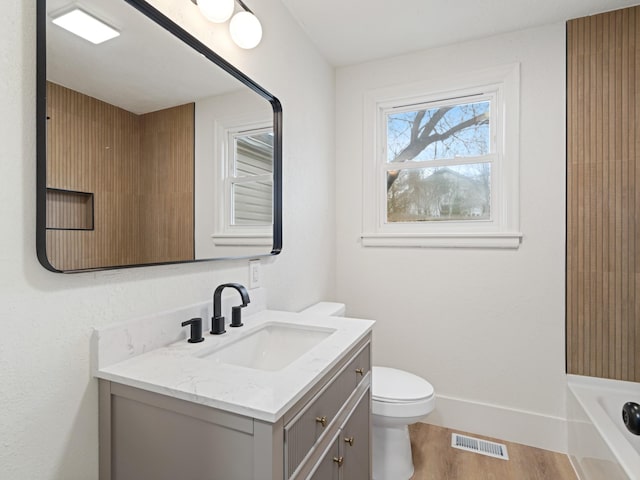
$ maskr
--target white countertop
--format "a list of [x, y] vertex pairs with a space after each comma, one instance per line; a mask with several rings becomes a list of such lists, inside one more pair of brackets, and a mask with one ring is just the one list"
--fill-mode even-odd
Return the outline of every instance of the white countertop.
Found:
[[[305, 394], [324, 375], [337, 364], [341, 356], [366, 336], [372, 329], [374, 321], [337, 317], [330, 317], [301, 313], [264, 310], [243, 317], [244, 326], [240, 328], [227, 328], [227, 333], [217, 336], [204, 332], [205, 342], [191, 344], [184, 339], [144, 352], [145, 348], [131, 344], [131, 332], [125, 323], [118, 325], [121, 331], [115, 336], [112, 327], [101, 336], [101, 331], [96, 331], [94, 349], [108, 349], [114, 338], [127, 338], [127, 348], [131, 353], [129, 357], [111, 363], [94, 359], [94, 376], [103, 379], [274, 423]], [[264, 371], [227, 364], [214, 362], [198, 356], [223, 347], [268, 322], [295, 324], [335, 329], [336, 331], [284, 368], [277, 371]], [[109, 356], [109, 352], [95, 352], [97, 359]]]

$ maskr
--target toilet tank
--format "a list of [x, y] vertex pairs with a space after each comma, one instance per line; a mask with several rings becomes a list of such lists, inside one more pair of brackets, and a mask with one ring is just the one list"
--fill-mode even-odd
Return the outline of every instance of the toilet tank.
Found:
[[301, 311], [300, 313], [306, 313], [318, 315], [344, 317], [346, 312], [346, 307], [344, 303], [328, 302], [319, 302]]

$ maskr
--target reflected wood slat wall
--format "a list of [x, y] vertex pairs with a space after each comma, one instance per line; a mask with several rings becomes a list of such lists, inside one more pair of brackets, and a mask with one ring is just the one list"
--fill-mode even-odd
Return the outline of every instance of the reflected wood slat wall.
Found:
[[141, 178], [141, 210], [146, 213], [140, 217], [141, 263], [194, 260], [194, 145], [195, 127], [194, 122], [195, 110], [194, 103], [146, 114], [141, 116], [141, 167], [145, 174]]
[[47, 92], [48, 121], [47, 126], [47, 187], [94, 193], [94, 231], [47, 230], [47, 255], [52, 265], [61, 270], [85, 269], [108, 265], [118, 265], [134, 263], [139, 254], [136, 228], [139, 222], [139, 210], [136, 203], [140, 173], [138, 158], [140, 154], [139, 121], [136, 115], [88, 96], [49, 82]]
[[[47, 187], [94, 193], [94, 231], [47, 230], [47, 255], [52, 265], [61, 270], [73, 270], [112, 266], [193, 259], [193, 137], [194, 121], [192, 104], [167, 110], [166, 120], [155, 120], [165, 124], [163, 135], [170, 139], [171, 151], [161, 156], [142, 153], [144, 148], [149, 148], [149, 143], [143, 136], [146, 115], [140, 116], [48, 81], [47, 92], [48, 116]], [[168, 173], [155, 181], [155, 191], [145, 190], [149, 185], [142, 180], [144, 168], [152, 163], [147, 158], [156, 158], [155, 166]], [[150, 216], [160, 212], [173, 216], [156, 229], [144, 228]], [[183, 197], [189, 196], [189, 203], [181, 197], [179, 206], [175, 200], [177, 190], [173, 185], [180, 182]], [[148, 250], [165, 252], [167, 260], [160, 259], [158, 254], [148, 255]], [[173, 239], [165, 249], [157, 246], [168, 237]], [[164, 110], [150, 115], [162, 119]], [[150, 200], [154, 195], [162, 207], [158, 207]], [[184, 177], [190, 177], [190, 186], [184, 187]], [[170, 166], [159, 165], [158, 160], [166, 161]], [[179, 174], [181, 166], [187, 169], [187, 173]], [[140, 209], [153, 206], [152, 212]], [[184, 137], [190, 132], [191, 136], [188, 142]], [[163, 229], [169, 229], [171, 234], [165, 235]], [[184, 126], [176, 122], [188, 122]]]
[[567, 306], [567, 369], [568, 373], [640, 382], [640, 298], [636, 293], [640, 268], [640, 257], [635, 250], [640, 244], [636, 220], [640, 212], [640, 169], [638, 156], [640, 137], [636, 132], [640, 125], [640, 109], [637, 104], [640, 84], [640, 6], [602, 14], [567, 22]]

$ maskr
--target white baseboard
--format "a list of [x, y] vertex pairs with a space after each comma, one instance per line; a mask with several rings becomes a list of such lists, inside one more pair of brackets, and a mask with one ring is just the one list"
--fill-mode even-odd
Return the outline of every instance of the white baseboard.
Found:
[[549, 416], [527, 411], [514, 409], [438, 395], [436, 399], [436, 406], [434, 411], [422, 420], [425, 423], [482, 435], [566, 454], [568, 449], [567, 423], [565, 418]]

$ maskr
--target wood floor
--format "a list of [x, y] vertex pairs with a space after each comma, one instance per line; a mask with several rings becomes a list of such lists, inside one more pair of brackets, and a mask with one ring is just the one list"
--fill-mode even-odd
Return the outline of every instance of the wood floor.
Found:
[[412, 480], [578, 480], [567, 456], [558, 453], [473, 434], [467, 434], [473, 437], [498, 442], [507, 446], [509, 460], [504, 460], [461, 450], [451, 447], [451, 433], [465, 433], [465, 432], [420, 423], [409, 426], [415, 471]]

